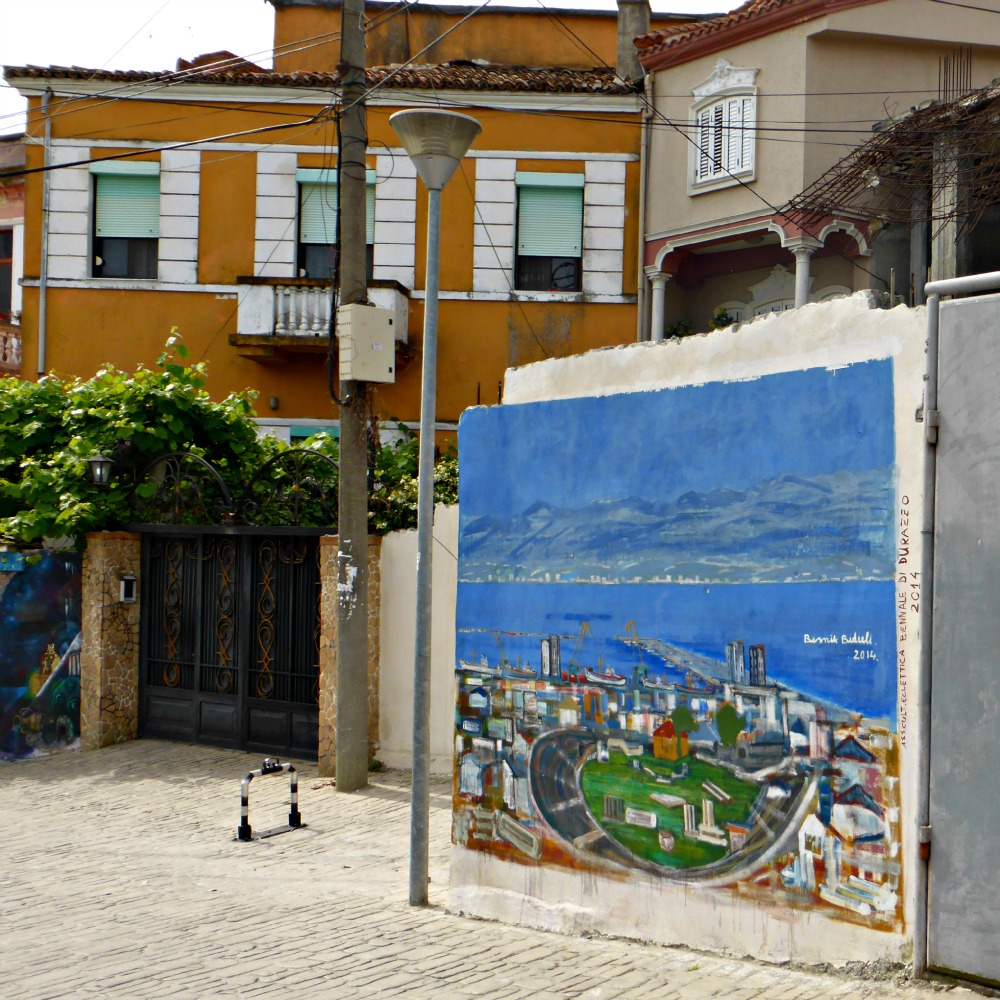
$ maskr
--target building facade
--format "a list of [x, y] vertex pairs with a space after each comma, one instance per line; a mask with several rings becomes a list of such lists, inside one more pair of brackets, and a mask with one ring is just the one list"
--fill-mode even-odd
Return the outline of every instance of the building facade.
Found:
[[764, 314], [865, 289], [895, 292], [898, 300], [919, 302], [927, 275], [928, 255], [911, 244], [911, 226], [884, 222], [840, 204], [825, 204], [821, 213], [792, 208], [792, 200], [871, 135], [873, 126], [928, 100], [942, 98], [948, 67], [960, 61], [969, 87], [982, 87], [1000, 73], [1000, 47], [994, 44], [994, 14], [967, 8], [944, 17], [939, 6], [919, 0], [752, 0], [734, 12], [693, 25], [654, 30], [636, 39], [652, 102], [643, 266], [650, 282], [649, 335], [653, 339]]
[[[194, 359], [209, 361], [212, 394], [255, 387], [261, 421], [289, 439], [336, 422], [326, 365], [337, 357], [329, 333], [337, 245], [338, 43], [341, 9], [325, 4], [276, 0], [275, 69], [270, 72], [224, 52], [178, 64], [178, 72], [108, 72], [71, 68], [6, 67], [6, 80], [29, 99], [23, 317], [25, 374], [89, 375], [107, 361], [124, 368], [153, 364], [175, 326]], [[388, 122], [391, 113], [430, 102], [477, 116], [484, 131], [443, 194], [440, 275], [438, 429], [452, 429], [465, 407], [497, 400], [504, 371], [510, 366], [635, 339], [641, 268], [639, 218], [641, 93], [614, 68], [619, 30], [614, 14], [566, 13], [557, 24], [543, 12], [502, 9], [463, 20], [472, 8], [445, 15], [417, 6], [393, 20], [388, 4], [368, 8], [367, 226], [370, 302], [394, 311], [397, 348], [395, 383], [376, 386], [375, 409], [382, 418], [414, 422], [419, 411], [427, 196]], [[648, 22], [623, 21], [627, 40]], [[523, 65], [524, 54], [549, 57], [546, 65]], [[425, 38], [442, 39], [427, 52]]]

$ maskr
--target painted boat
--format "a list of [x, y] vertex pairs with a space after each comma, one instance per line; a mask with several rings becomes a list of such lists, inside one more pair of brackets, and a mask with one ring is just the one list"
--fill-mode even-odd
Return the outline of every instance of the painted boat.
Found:
[[593, 670], [588, 667], [584, 667], [584, 674], [587, 681], [592, 683], [617, 687], [625, 687], [628, 679], [624, 676], [616, 673], [608, 666], [603, 673], [597, 670]]
[[640, 678], [640, 685], [645, 688], [649, 689], [666, 691], [673, 690], [675, 685], [662, 679], [647, 676]]
[[537, 678], [534, 670], [531, 666], [514, 665], [507, 663], [503, 665], [503, 677], [512, 680], [533, 680]]
[[461, 672], [478, 675], [486, 677], [500, 677], [502, 670], [501, 666], [494, 667], [489, 665], [487, 657], [483, 655], [478, 662], [460, 659], [459, 664], [459, 668]]

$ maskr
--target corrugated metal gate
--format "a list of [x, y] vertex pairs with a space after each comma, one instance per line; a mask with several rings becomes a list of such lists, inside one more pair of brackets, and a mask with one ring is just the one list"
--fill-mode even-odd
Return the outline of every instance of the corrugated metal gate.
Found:
[[317, 535], [276, 533], [254, 528], [153, 528], [143, 533], [139, 735], [316, 758], [318, 733], [319, 629], [320, 584]]
[[941, 306], [938, 407], [941, 417], [937, 456], [930, 772], [930, 823], [933, 836], [929, 868], [928, 966], [987, 981], [1000, 981], [1000, 909], [996, 902], [997, 855], [1000, 829], [1000, 559], [1000, 295], [947, 303]]

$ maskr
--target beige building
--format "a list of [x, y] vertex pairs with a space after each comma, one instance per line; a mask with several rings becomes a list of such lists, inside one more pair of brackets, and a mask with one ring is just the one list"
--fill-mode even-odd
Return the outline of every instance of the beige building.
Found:
[[[644, 334], [651, 339], [711, 327], [714, 318], [738, 320], [860, 290], [894, 291], [904, 301], [919, 301], [930, 258], [928, 227], [886, 222], [856, 209], [827, 205], [823, 214], [792, 209], [789, 203], [872, 135], [872, 127], [933, 99], [948, 99], [956, 82], [967, 89], [985, 86], [1000, 73], [996, 12], [942, 5], [936, 0], [753, 0], [734, 12], [697, 24], [651, 31], [636, 40], [653, 107], [647, 127], [649, 156], [644, 189], [645, 248], [643, 265], [649, 282]], [[914, 218], [926, 222], [930, 212], [922, 202], [914, 208]]]

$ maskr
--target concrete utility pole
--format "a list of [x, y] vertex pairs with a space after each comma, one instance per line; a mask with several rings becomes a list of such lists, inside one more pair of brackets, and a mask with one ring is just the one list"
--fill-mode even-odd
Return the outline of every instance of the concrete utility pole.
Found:
[[[367, 514], [367, 431], [370, 407], [367, 383], [352, 380], [340, 382], [340, 438], [336, 739], [336, 789], [345, 793], [366, 786], [368, 769]], [[343, 0], [340, 74], [342, 102], [341, 145], [339, 151], [340, 273], [340, 304], [345, 305], [367, 302], [366, 245], [366, 140], [364, 0]]]

